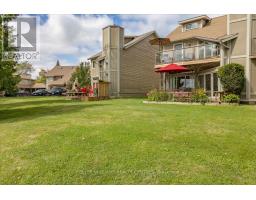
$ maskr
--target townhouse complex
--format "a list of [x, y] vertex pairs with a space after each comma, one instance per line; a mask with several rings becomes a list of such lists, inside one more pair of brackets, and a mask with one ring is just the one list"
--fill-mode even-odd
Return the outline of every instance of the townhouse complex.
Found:
[[58, 60], [56, 64], [51, 70], [49, 70], [46, 74], [46, 89], [51, 89], [55, 87], [58, 87], [65, 88], [72, 75], [72, 73], [76, 70], [77, 66], [62, 66]]
[[[88, 59], [91, 61], [91, 75], [92, 85], [96, 85], [100, 81], [105, 81], [110, 83], [110, 96], [124, 96], [145, 95], [151, 88], [158, 88], [171, 91], [176, 90], [192, 90], [198, 82], [199, 88], [204, 88], [207, 94], [210, 98], [215, 96], [218, 92], [222, 91], [222, 87], [217, 75], [217, 71], [220, 66], [230, 63], [237, 63], [245, 66], [246, 78], [245, 86], [241, 97], [242, 101], [252, 102], [256, 100], [256, 15], [250, 14], [231, 14], [213, 18], [203, 15], [188, 19], [179, 22], [177, 27], [173, 30], [164, 38], [159, 38], [154, 31], [137, 36], [125, 36], [123, 27], [117, 26], [108, 26], [102, 29], [103, 41], [102, 50]], [[181, 65], [187, 68], [187, 71], [180, 73], [174, 73], [171, 71], [163, 73], [155, 73], [160, 69], [167, 66], [169, 64], [174, 64]], [[159, 40], [159, 46], [149, 44], [154, 40]], [[161, 43], [162, 39], [166, 41]]]
[[102, 50], [88, 59], [91, 61], [91, 78], [92, 86], [96, 87], [97, 83], [101, 81], [110, 82], [110, 90], [109, 94], [116, 97], [125, 96], [144, 96], [150, 89], [158, 87], [160, 78], [154, 71], [152, 67], [155, 62], [155, 54], [157, 47], [150, 45], [149, 41], [157, 37], [156, 33], [154, 31], [135, 36], [125, 36], [123, 27], [118, 26], [106, 26], [102, 31], [103, 39]]
[[245, 67], [246, 79], [245, 87], [240, 100], [250, 102], [256, 101], [256, 15], [248, 14], [232, 14], [213, 18], [204, 15], [193, 18], [180, 21], [178, 26], [165, 37], [169, 39], [169, 44], [163, 45], [160, 51], [156, 53], [155, 68], [160, 69], [171, 63], [184, 66], [189, 70], [182, 73], [172, 73], [171, 71], [160, 74], [161, 78], [160, 88], [168, 90], [190, 90], [195, 88], [195, 82], [197, 81], [200, 88], [204, 88], [209, 97], [214, 97], [218, 91], [222, 90], [221, 85], [216, 73], [219, 67], [225, 64], [232, 63], [237, 63], [242, 65]]

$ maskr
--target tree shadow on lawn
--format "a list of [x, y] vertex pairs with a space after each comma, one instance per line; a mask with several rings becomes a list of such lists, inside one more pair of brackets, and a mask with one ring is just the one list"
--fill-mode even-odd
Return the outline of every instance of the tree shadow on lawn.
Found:
[[23, 106], [32, 105], [30, 106], [45, 104], [49, 104], [56, 103], [60, 104], [67, 103], [73, 103], [74, 101], [67, 99], [48, 99], [42, 100], [42, 97], [40, 98], [41, 100], [37, 99], [37, 97], [32, 97], [36, 99], [34, 100], [30, 100], [30, 99], [26, 101], [25, 99], [21, 102], [5, 103], [0, 104], [2, 106], [0, 107], [9, 108]]
[[20, 121], [31, 120], [39, 117], [52, 116], [58, 115], [67, 114], [78, 112], [84, 109], [93, 107], [104, 106], [105, 106], [109, 104], [79, 104], [67, 105], [63, 104], [65, 105], [49, 106], [51, 105], [45, 106], [47, 105], [42, 106], [30, 107], [11, 109], [4, 109], [0, 110], [0, 123], [3, 122], [15, 122]]

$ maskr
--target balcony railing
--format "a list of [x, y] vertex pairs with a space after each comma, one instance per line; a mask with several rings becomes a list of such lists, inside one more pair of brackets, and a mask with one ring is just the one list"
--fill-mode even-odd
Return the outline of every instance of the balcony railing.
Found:
[[216, 57], [220, 55], [220, 50], [219, 45], [215, 44], [206, 44], [208, 45], [203, 45], [190, 47], [184, 48], [177, 50], [165, 50], [161, 52], [156, 53], [156, 65], [162, 64], [166, 64], [173, 63], [189, 61], [206, 59], [209, 58]]

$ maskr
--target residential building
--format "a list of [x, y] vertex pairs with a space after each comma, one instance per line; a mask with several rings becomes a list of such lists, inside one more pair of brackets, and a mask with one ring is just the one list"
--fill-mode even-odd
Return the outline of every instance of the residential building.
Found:
[[46, 84], [44, 83], [39, 83], [35, 82], [32, 87], [32, 91], [35, 91], [39, 89], [46, 89]]
[[21, 77], [21, 81], [19, 82], [17, 86], [20, 91], [22, 90], [30, 92], [32, 91], [32, 86], [33, 86], [35, 82], [36, 81], [32, 79], [30, 74], [21, 74], [20, 77]]
[[221, 84], [216, 73], [219, 67], [225, 64], [232, 63], [237, 63], [245, 66], [246, 82], [245, 87], [241, 97], [243, 101], [256, 101], [256, 15], [248, 14], [241, 15], [234, 14], [211, 18], [205, 15], [180, 21], [179, 24], [167, 37], [170, 41], [169, 45], [164, 45], [160, 51], [156, 55], [155, 69], [158, 69], [172, 63], [184, 66], [191, 70], [183, 73], [161, 73], [161, 80], [160, 88], [168, 90], [175, 90], [184, 89], [189, 90], [195, 88], [196, 82], [202, 89], [203, 87], [209, 96], [210, 97], [214, 97], [218, 92], [222, 90]]
[[91, 82], [92, 86], [96, 87], [100, 80], [101, 81], [109, 82], [109, 90], [110, 96], [120, 97], [121, 96], [145, 96], [150, 89], [158, 87], [159, 77], [152, 69], [152, 65], [154, 65], [154, 58], [157, 47], [154, 47], [149, 44], [149, 41], [157, 37], [156, 33], [153, 31], [136, 36], [124, 36], [124, 28], [114, 25], [103, 28], [102, 32], [103, 38], [102, 51], [88, 58], [91, 63]]
[[19, 82], [17, 86], [19, 91], [23, 91], [32, 92], [38, 89], [46, 89], [46, 85], [43, 83], [35, 83], [37, 82], [33, 79], [32, 78], [30, 74], [21, 74], [20, 77], [21, 77], [21, 81]]
[[64, 66], [60, 65], [59, 61], [57, 61], [56, 65], [50, 70], [45, 74], [46, 78], [46, 88], [49, 89], [56, 87], [58, 87], [65, 88], [72, 75], [72, 73], [76, 70], [77, 66]]

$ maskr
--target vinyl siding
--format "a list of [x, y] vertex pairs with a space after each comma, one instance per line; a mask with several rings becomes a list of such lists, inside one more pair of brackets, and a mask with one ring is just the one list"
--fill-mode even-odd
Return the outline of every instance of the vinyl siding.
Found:
[[252, 60], [251, 67], [251, 98], [256, 99], [256, 60]]
[[246, 21], [236, 21], [238, 22], [231, 23], [230, 26], [230, 32], [231, 34], [238, 33], [240, 33], [239, 34], [238, 38], [234, 41], [233, 40], [231, 50], [232, 52], [232, 56], [245, 55], [246, 53], [246, 33], [247, 35], [246, 31], [247, 23]]
[[154, 73], [155, 57], [155, 53], [159, 47], [150, 45], [149, 41], [155, 37], [154, 33], [148, 37], [138, 43], [127, 49], [122, 51], [121, 54], [120, 81], [120, 96], [141, 96], [146, 94], [149, 90], [154, 88], [158, 88], [160, 79], [160, 75], [155, 72]]

